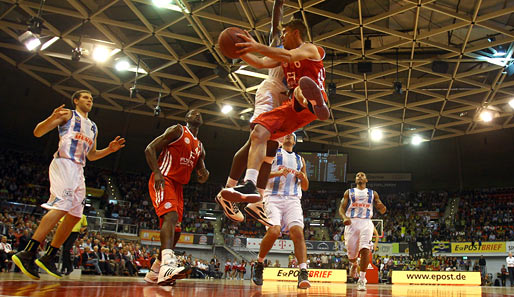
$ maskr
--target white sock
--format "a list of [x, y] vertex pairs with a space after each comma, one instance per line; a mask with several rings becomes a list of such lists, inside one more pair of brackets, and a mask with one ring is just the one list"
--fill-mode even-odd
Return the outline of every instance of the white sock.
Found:
[[156, 259], [152, 265], [151, 270], [155, 272], [159, 272], [160, 268], [161, 262], [160, 260]]
[[234, 179], [233, 179], [230, 177], [228, 177], [226, 185], [226, 187], [232, 188], [236, 186], [238, 181]]
[[175, 257], [174, 253], [172, 249], [163, 249], [162, 251], [162, 255], [161, 257], [162, 261], [162, 265], [166, 265], [170, 264]]
[[259, 171], [255, 169], [247, 169], [246, 172], [244, 180], [245, 182], [248, 181], [252, 181], [256, 186], [257, 182], [257, 178], [259, 173]]
[[301, 263], [300, 265], [299, 263], [299, 268], [302, 269], [307, 269], [307, 264], [305, 263]]
[[360, 278], [361, 280], [365, 280], [366, 278], [366, 272], [362, 272], [361, 270], [360, 274]]

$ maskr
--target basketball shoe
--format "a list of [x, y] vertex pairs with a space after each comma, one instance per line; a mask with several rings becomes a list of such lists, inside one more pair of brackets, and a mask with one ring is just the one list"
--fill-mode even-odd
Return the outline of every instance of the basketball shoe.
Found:
[[366, 279], [362, 279], [360, 277], [357, 283], [357, 290], [360, 291], [366, 291], [366, 283], [367, 283]]
[[234, 221], [239, 223], [244, 221], [244, 216], [235, 203], [226, 200], [221, 196], [221, 192], [220, 191], [215, 198], [215, 200], [222, 208], [226, 216], [230, 219]]
[[320, 89], [316, 83], [310, 78], [305, 76], [300, 78], [298, 83], [303, 95], [309, 102], [312, 106], [314, 114], [318, 117], [319, 120], [326, 120], [330, 117], [330, 112], [327, 106], [323, 95]]
[[174, 257], [170, 262], [169, 264], [162, 264], [160, 267], [157, 283], [157, 284], [162, 286], [165, 285], [172, 285], [174, 284], [178, 274], [184, 270], [184, 267], [178, 267], [177, 262], [177, 261]]
[[261, 286], [263, 285], [263, 272], [264, 266], [262, 262], [259, 262], [257, 261], [254, 266], [254, 271], [252, 280], [256, 285]]
[[40, 258], [36, 260], [35, 261], [36, 265], [43, 269], [44, 270], [50, 275], [54, 277], [59, 279], [62, 278], [62, 275], [58, 270], [56, 266], [55, 260], [55, 256], [45, 255], [44, 255]]
[[308, 271], [305, 269], [301, 269], [299, 274], [298, 277], [298, 288], [302, 289], [306, 289], [310, 287], [311, 285], [308, 279]]
[[36, 256], [26, 251], [21, 251], [12, 256], [12, 259], [15, 265], [27, 276], [35, 280], [39, 280], [40, 279], [38, 266], [34, 263], [35, 257]]
[[264, 200], [255, 203], [251, 203], [247, 205], [244, 209], [246, 213], [261, 223], [266, 226], [271, 227], [273, 226], [267, 215], [266, 208], [266, 204]]
[[224, 188], [220, 193], [223, 199], [227, 200], [231, 202], [241, 202], [254, 203], [259, 201], [262, 199], [260, 194], [257, 190], [256, 186], [253, 182], [248, 180], [242, 185], [231, 188]]
[[144, 278], [145, 281], [152, 284], [156, 284], [157, 283], [160, 269], [160, 264], [162, 263], [158, 260], [154, 260], [156, 261], [152, 264], [152, 266], [147, 273]]

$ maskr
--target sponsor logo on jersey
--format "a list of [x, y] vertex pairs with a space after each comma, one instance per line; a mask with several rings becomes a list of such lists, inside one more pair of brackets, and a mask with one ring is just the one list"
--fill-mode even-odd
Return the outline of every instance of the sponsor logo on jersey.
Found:
[[367, 208], [371, 207], [371, 204], [369, 203], [352, 203], [352, 205], [350, 206], [354, 207], [358, 207]]
[[93, 140], [90, 138], [81, 133], [77, 133], [74, 135], [74, 139], [86, 142], [90, 147], [93, 143]]
[[190, 139], [187, 137], [185, 137], [184, 140], [185, 143], [188, 144], [190, 143]]
[[165, 209], [170, 209], [172, 206], [173, 205], [169, 202], [166, 202], [164, 206]]

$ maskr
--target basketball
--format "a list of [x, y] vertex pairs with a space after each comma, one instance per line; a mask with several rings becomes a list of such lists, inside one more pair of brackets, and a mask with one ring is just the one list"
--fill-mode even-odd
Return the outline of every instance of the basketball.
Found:
[[235, 43], [246, 42], [241, 38], [235, 34], [245, 34], [245, 31], [237, 27], [230, 27], [221, 32], [218, 38], [219, 47], [222, 53], [227, 57], [232, 59], [239, 58], [240, 55], [237, 52], [238, 48]]

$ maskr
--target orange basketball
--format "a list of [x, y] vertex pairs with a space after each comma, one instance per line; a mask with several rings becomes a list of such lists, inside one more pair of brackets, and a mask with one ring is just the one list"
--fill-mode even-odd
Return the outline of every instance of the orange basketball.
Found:
[[240, 55], [236, 52], [240, 49], [234, 44], [246, 41], [235, 34], [246, 34], [243, 30], [237, 27], [230, 27], [221, 32], [218, 38], [219, 47], [222, 53], [227, 57], [233, 59], [239, 58]]

